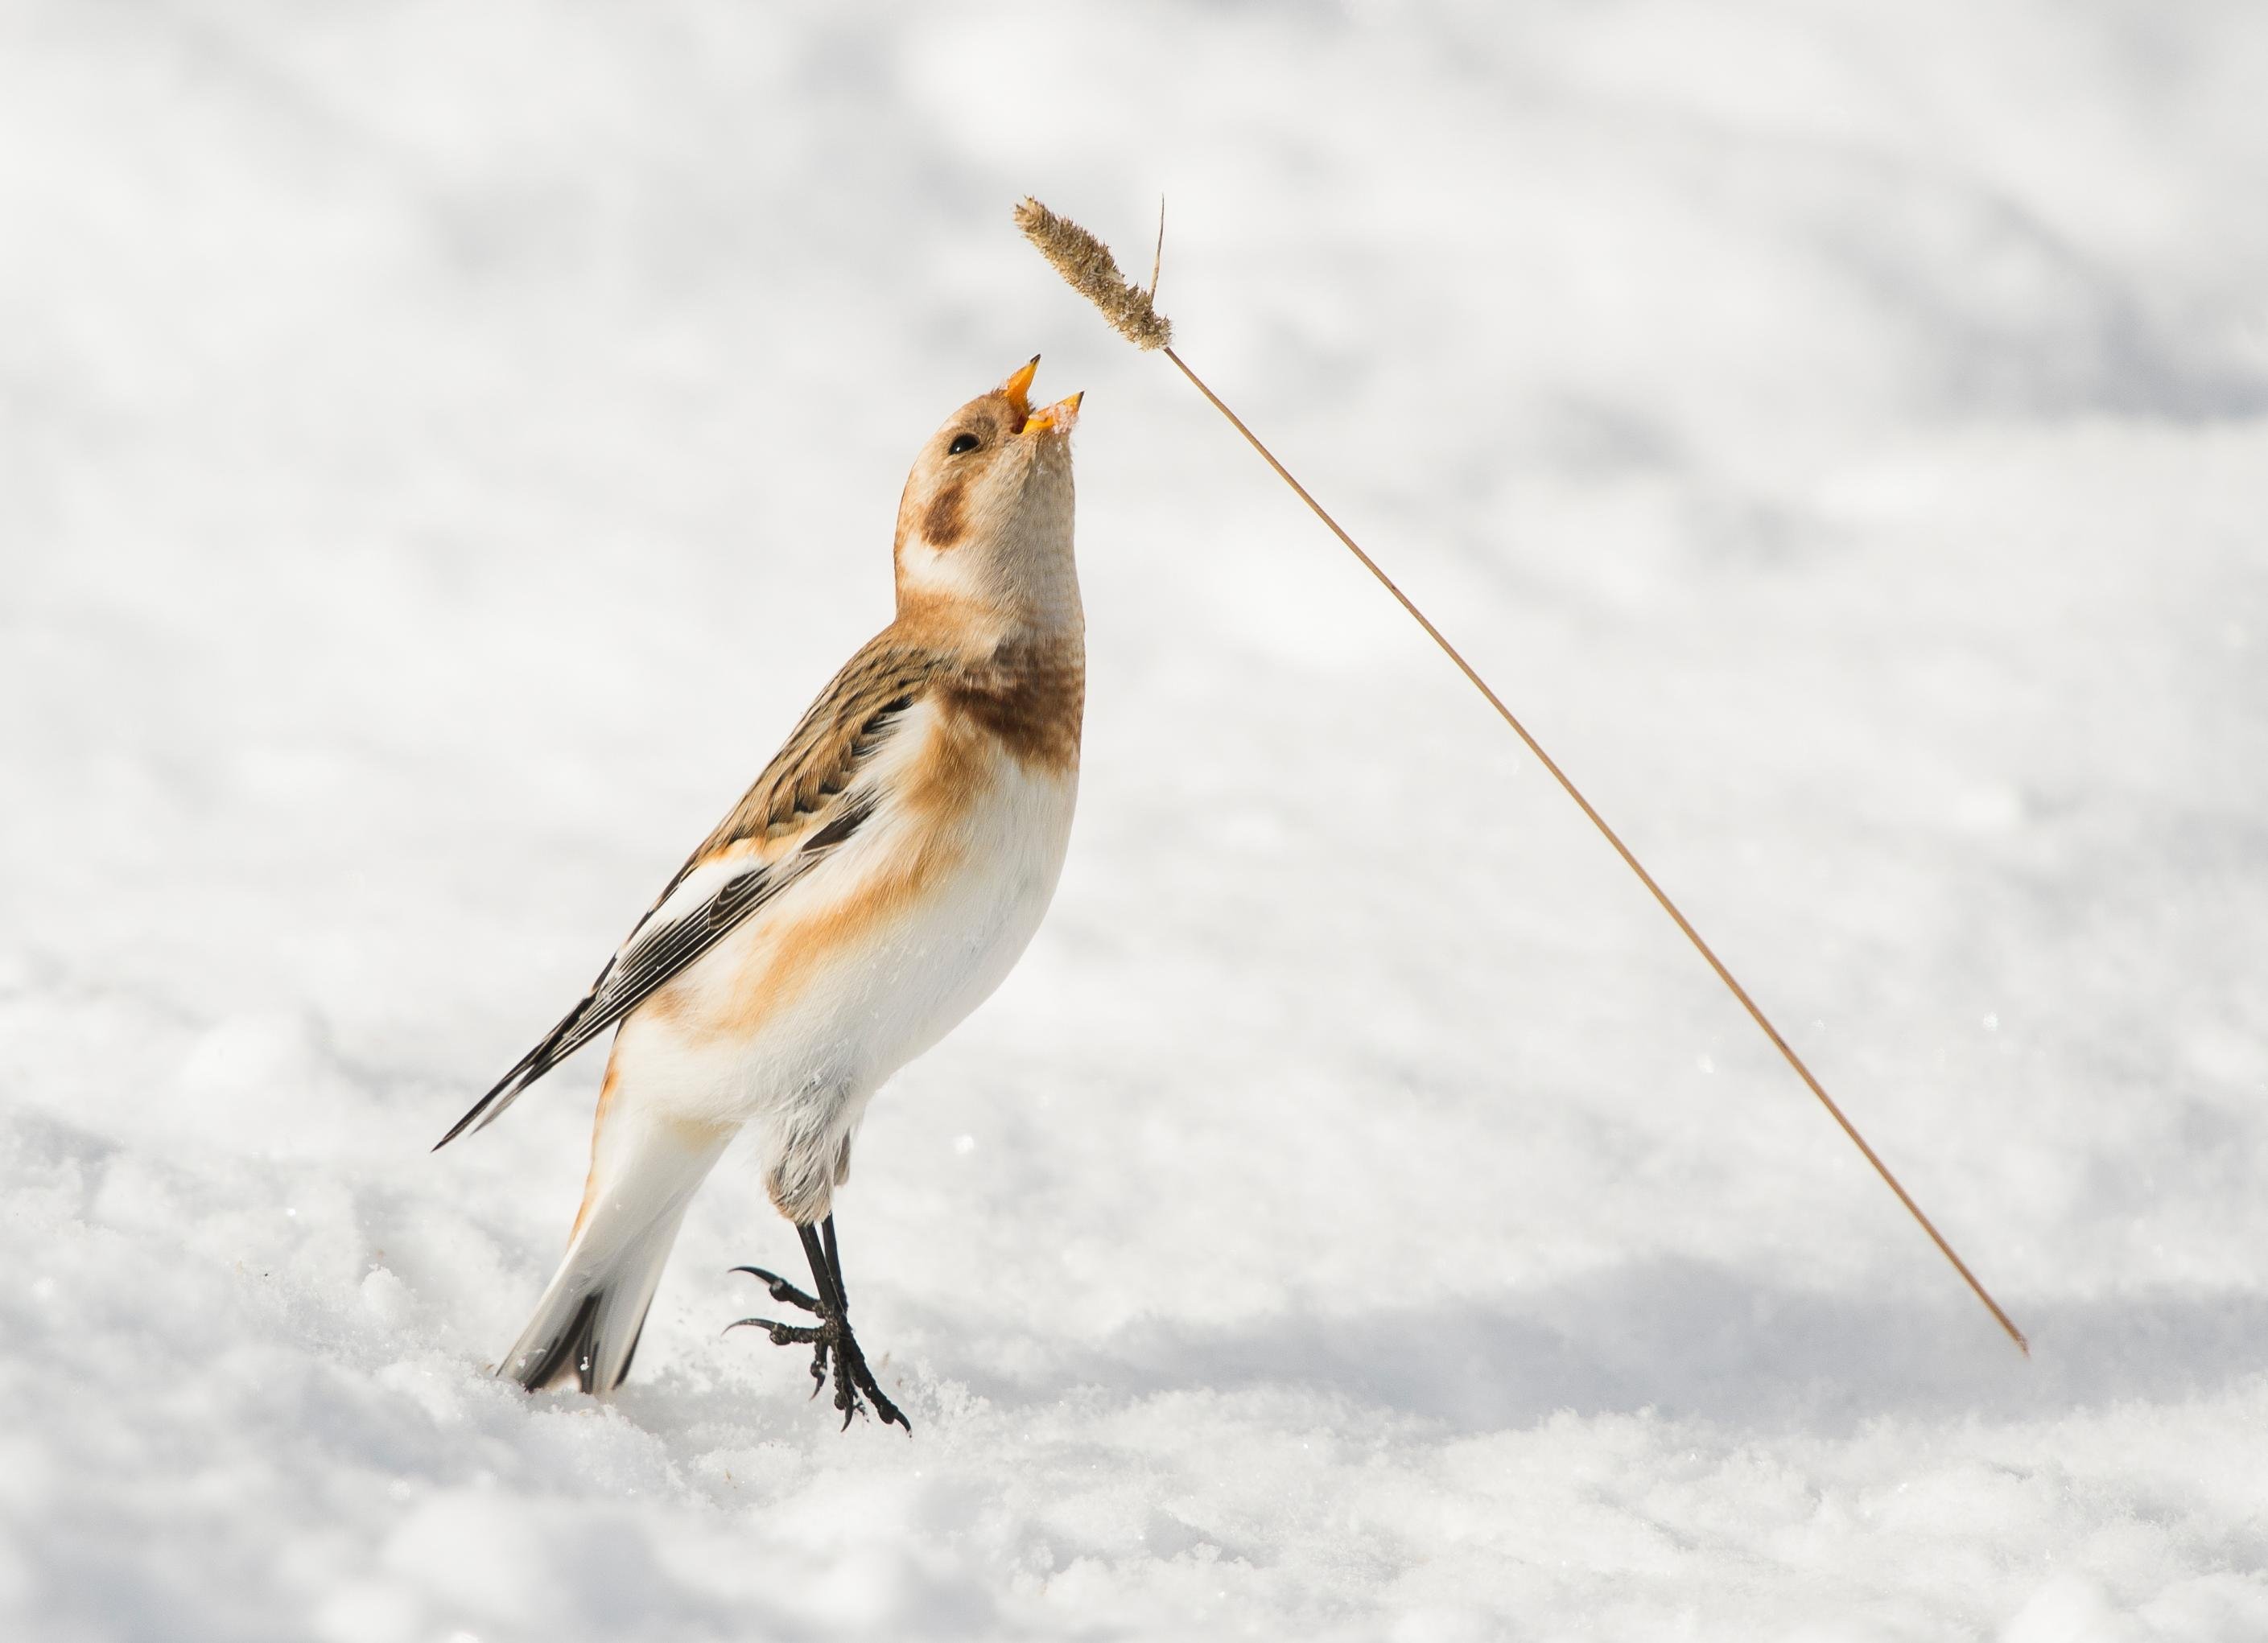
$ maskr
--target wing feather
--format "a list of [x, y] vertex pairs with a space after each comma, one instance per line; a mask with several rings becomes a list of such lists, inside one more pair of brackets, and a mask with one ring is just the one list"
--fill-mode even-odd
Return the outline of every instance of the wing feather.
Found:
[[[887, 631], [857, 654], [814, 703], [743, 798], [686, 862], [578, 1003], [451, 1128], [435, 1148], [492, 1121], [526, 1089], [604, 1031], [618, 1023], [788, 886], [811, 871], [853, 835], [880, 803], [883, 796], [859, 780], [902, 715], [918, 700], [946, 663], [935, 651], [896, 642]], [[786, 845], [785, 850], [719, 877], [713, 890], [681, 908], [679, 891], [696, 873], [743, 840]]]

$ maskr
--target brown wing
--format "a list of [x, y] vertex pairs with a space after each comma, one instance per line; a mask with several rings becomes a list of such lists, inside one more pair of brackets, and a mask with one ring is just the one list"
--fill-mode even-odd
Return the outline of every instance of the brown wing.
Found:
[[[483, 1127], [537, 1080], [681, 973], [731, 931], [854, 834], [875, 807], [875, 793], [853, 791], [858, 775], [901, 716], [921, 698], [946, 663], [938, 653], [897, 641], [888, 631], [860, 649], [822, 693], [738, 805], [685, 862], [578, 1004], [437, 1143], [437, 1149], [468, 1128]], [[721, 877], [696, 903], [674, 906], [671, 897], [692, 873], [740, 840], [785, 840], [800, 833], [790, 851], [762, 859], [750, 855], [743, 870]]]
[[898, 641], [888, 631], [860, 649], [807, 711], [787, 741], [740, 801], [688, 859], [671, 887], [698, 864], [739, 840], [777, 839], [812, 824], [841, 796], [894, 721], [919, 698], [946, 663], [937, 652]]

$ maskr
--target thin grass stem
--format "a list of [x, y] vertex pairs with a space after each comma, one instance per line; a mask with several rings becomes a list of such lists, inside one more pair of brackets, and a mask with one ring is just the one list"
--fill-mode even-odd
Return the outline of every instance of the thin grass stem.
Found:
[[[1738, 979], [1617, 833], [1470, 663], [1245, 423], [1171, 347], [1171, 324], [1153, 306], [1157, 262], [1148, 294], [1123, 280], [1107, 246], [1084, 229], [1028, 198], [1016, 209], [1017, 223], [1067, 282], [1098, 307], [1110, 324], [1138, 348], [1160, 350], [1419, 626], [1501, 717], [1619, 855], [1875, 1171], [2019, 1350], [2029, 1358], [2028, 1339], [1973, 1273]], [[1163, 215], [1161, 203], [1158, 260], [1162, 256]]]
[[1867, 1160], [2019, 1349], [2029, 1358], [2029, 1340], [1933, 1223], [1727, 966], [1609, 823], [1461, 652], [1276, 457], [1252, 430], [1168, 345], [1161, 350], [1415, 620], [1503, 719], [1624, 861]]

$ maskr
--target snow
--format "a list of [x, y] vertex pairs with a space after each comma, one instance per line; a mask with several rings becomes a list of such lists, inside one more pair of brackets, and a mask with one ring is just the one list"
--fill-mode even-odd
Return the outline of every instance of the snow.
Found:
[[[95, 6], [26, 0], [0, 23], [0, 1631], [46, 1639], [999, 1638], [2256, 1639], [2268, 1633], [2268, 13], [2240, 4], [1109, 7]], [[599, 1058], [585, 1057], [471, 1142], [425, 1148], [569, 1001], [839, 660], [887, 614], [888, 524], [909, 452], [939, 415], [1038, 348], [1048, 392], [1088, 390], [1079, 443], [1093, 677], [1083, 807], [1055, 912], [998, 997], [877, 1101], [841, 1215], [861, 1333], [917, 1430], [835, 1429], [793, 1356], [721, 1327], [760, 1300], [733, 1264], [794, 1265], [793, 1238], [730, 1159], [691, 1213], [628, 1387], [610, 1401], [525, 1397], [486, 1375], [549, 1273], [577, 1199]], [[1188, 356], [1463, 645], [1695, 917], [2033, 1338], [2022, 1361], [1549, 780], [1169, 367], [1116, 341], [1008, 228], [1030, 191], [1144, 259], [1160, 190], [1171, 200], [1162, 297]]]

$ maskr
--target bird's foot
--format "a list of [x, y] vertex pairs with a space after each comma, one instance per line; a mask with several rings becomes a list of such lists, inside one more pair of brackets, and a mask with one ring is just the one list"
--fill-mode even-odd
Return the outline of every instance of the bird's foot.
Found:
[[759, 1317], [744, 1318], [727, 1327], [755, 1326], [763, 1329], [774, 1345], [811, 1345], [814, 1351], [810, 1368], [814, 1397], [828, 1382], [831, 1359], [834, 1406], [843, 1413], [843, 1428], [847, 1429], [853, 1416], [865, 1412], [861, 1395], [873, 1403], [873, 1412], [885, 1425], [895, 1423], [910, 1433], [910, 1424], [901, 1410], [883, 1393], [869, 1368], [845, 1316], [828, 1309], [823, 1302], [767, 1270], [750, 1266], [733, 1269], [752, 1274], [765, 1283], [772, 1300], [816, 1316], [817, 1324], [792, 1324]]

